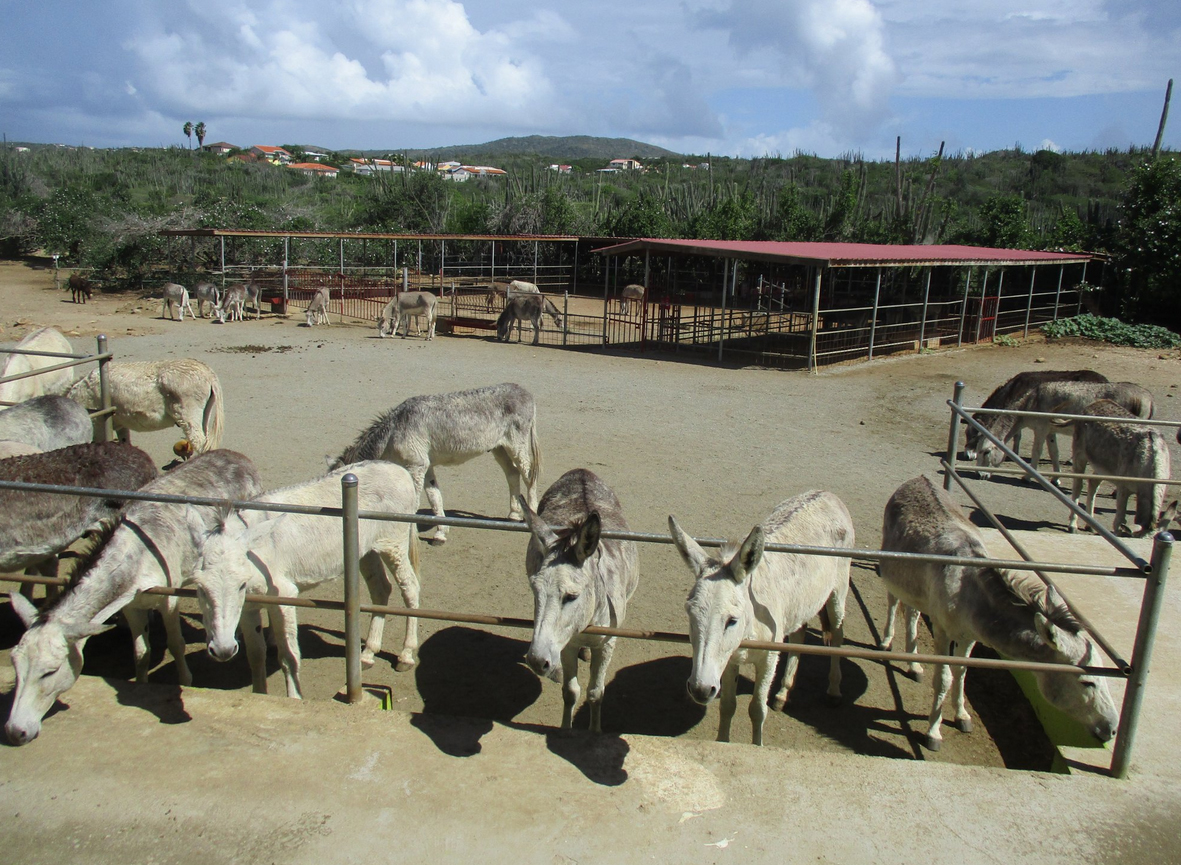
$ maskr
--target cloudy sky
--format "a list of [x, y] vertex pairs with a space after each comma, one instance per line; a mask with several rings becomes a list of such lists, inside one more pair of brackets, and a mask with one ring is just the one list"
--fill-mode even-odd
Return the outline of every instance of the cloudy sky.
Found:
[[[392, 149], [475, 143], [506, 136], [582, 134], [629, 137], [686, 152], [752, 156], [809, 151], [828, 157], [855, 150], [872, 157], [892, 156], [896, 134], [908, 154], [933, 153], [944, 140], [951, 152], [1012, 147], [1081, 150], [1153, 143], [1168, 78], [1181, 78], [1181, 2], [1166, 0], [605, 0], [341, 0], [105, 0], [0, 0], [0, 130], [10, 140], [111, 146], [184, 144], [183, 121], [205, 121], [210, 141], [251, 144], [293, 142], [336, 148]], [[1176, 108], [1166, 144], [1181, 150], [1181, 108]]]

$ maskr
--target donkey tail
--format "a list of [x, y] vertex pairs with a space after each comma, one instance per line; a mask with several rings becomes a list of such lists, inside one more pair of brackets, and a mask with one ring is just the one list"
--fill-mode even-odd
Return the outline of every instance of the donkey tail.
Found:
[[[542, 467], [542, 455], [536, 429], [536, 412], [530, 426], [530, 468], [527, 480], [529, 488], [534, 488], [540, 476]], [[531, 507], [536, 507], [536, 503], [530, 503]]]
[[214, 374], [210, 386], [210, 393], [205, 406], [203, 418], [203, 429], [206, 439], [206, 450], [219, 449], [224, 429], [224, 410], [223, 397], [219, 381]]
[[411, 522], [408, 544], [408, 555], [411, 566], [417, 576], [421, 579], [420, 564], [420, 542], [418, 529], [416, 523]]

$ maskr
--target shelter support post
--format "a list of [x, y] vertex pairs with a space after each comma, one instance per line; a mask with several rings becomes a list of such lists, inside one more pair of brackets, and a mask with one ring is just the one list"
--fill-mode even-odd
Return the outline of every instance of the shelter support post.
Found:
[[283, 287], [284, 309], [286, 310], [288, 303], [288, 293], [289, 289], [288, 274], [289, 250], [289, 237], [284, 237], [283, 272]]
[[879, 266], [876, 273], [875, 292], [870, 324], [870, 330], [868, 350], [868, 360], [872, 360], [876, 333], [876, 327], [879, 310], [881, 279], [882, 272]]
[[1024, 326], [1023, 337], [1027, 338], [1029, 333], [1029, 328], [1037, 270], [1036, 266], [1030, 268], [1031, 273], [1027, 301], [1027, 307]]
[[[988, 278], [989, 274], [986, 268], [981, 290], [980, 303], [978, 307], [975, 332], [973, 344], [979, 343], [981, 329], [984, 313], [987, 290]], [[998, 311], [999, 309], [999, 292], [998, 294]]]
[[957, 342], [957, 347], [962, 347], [963, 335], [966, 319], [966, 315], [968, 299], [971, 284], [972, 268], [968, 267], [967, 273], [961, 311]]
[[539, 242], [535, 240], [534, 245], [533, 279], [533, 282], [536, 286], [538, 278], [538, 266]]
[[1164, 595], [1165, 584], [1170, 564], [1174, 539], [1169, 532], [1160, 532], [1155, 536], [1150, 564], [1151, 572], [1146, 575], [1144, 592], [1131, 661], [1132, 670], [1125, 692], [1111, 766], [1111, 774], [1117, 778], [1127, 778], [1142, 700], [1151, 662], [1154, 640]]
[[719, 327], [718, 350], [718, 362], [721, 363], [723, 358], [723, 350], [726, 331], [726, 304], [728, 284], [732, 285], [736, 281], [737, 260], [730, 262], [729, 281], [727, 279], [727, 273], [724, 269], [723, 275], [721, 305]]
[[611, 263], [609, 261], [604, 268], [604, 284], [603, 305], [602, 328], [602, 344], [607, 346], [608, 340], [608, 303]]
[[1061, 292], [1065, 266], [1064, 265], [1060, 265], [1056, 291], [1054, 308], [1052, 321], [1057, 321], [1058, 316]]
[[925, 331], [927, 320], [929, 300], [929, 294], [932, 275], [932, 268], [928, 267], [925, 282], [923, 304], [921, 316], [919, 347], [920, 352], [923, 348], [925, 343]]
[[[946, 460], [949, 466], [954, 466], [958, 449], [958, 439], [960, 427], [960, 414], [953, 409], [951, 413]], [[957, 406], [962, 405], [962, 395], [966, 385], [964, 381], [957, 381], [954, 386], [952, 401]], [[944, 475], [944, 490], [950, 491], [952, 480], [950, 468]]]
[[220, 246], [221, 282], [224, 289], [226, 278], [225, 272], [226, 268], [225, 259], [225, 238], [219, 236]]
[[1082, 274], [1077, 292], [1078, 297], [1076, 311], [1076, 315], [1082, 314], [1081, 313], [1083, 290], [1082, 286], [1086, 284], [1086, 276], [1087, 262], [1084, 261]]
[[362, 698], [361, 674], [360, 605], [358, 490], [358, 477], [350, 472], [343, 476], [341, 482], [342, 491], [345, 630], [346, 677], [346, 698], [348, 703], [356, 703]]
[[808, 370], [816, 372], [817, 356], [817, 333], [819, 325], [819, 313], [822, 270], [817, 266], [815, 269], [810, 341], [808, 364]]
[[100, 407], [102, 411], [102, 422], [95, 434], [99, 443], [110, 441], [114, 439], [114, 432], [113, 415], [109, 379], [109, 364], [110, 358], [103, 356], [108, 354], [107, 337], [102, 334], [97, 336], [96, 346], [99, 357]]

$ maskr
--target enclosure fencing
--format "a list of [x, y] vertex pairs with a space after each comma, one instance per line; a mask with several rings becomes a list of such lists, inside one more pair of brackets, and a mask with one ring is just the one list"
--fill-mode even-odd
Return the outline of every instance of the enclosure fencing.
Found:
[[[871, 660], [881, 662], [896, 661], [1123, 678], [1128, 681], [1110, 772], [1117, 777], [1126, 777], [1172, 545], [1172, 537], [1164, 532], [1155, 538], [1151, 563], [1143, 561], [1112, 535], [1108, 539], [1130, 560], [1128, 568], [1034, 561], [1016, 544], [1022, 560], [1014, 560], [928, 555], [887, 551], [767, 543], [767, 551], [844, 558], [861, 561], [905, 560], [950, 565], [984, 566], [1032, 571], [1051, 585], [1050, 572], [1146, 579], [1144, 601], [1131, 662], [1126, 661], [1083, 617], [1079, 619], [1111, 660], [1111, 665], [1087, 666], [938, 655], [921, 655], [895, 651], [747, 640], [739, 645], [748, 649]], [[301, 514], [341, 520], [345, 599], [341, 602], [249, 594], [247, 602], [343, 611], [345, 622], [345, 689], [349, 703], [361, 700], [361, 612], [531, 630], [532, 619], [362, 604], [360, 598], [358, 526], [361, 519], [513, 532], [529, 532], [526, 524], [503, 520], [384, 513], [358, 510], [356, 475], [346, 474], [342, 479], [342, 507], [299, 506], [261, 502], [0, 481], [0, 489], [240, 509]], [[585, 632], [622, 638], [688, 644], [689, 634], [651, 630], [592, 627]], [[963, 383], [959, 383], [952, 401], [949, 459], [954, 455], [960, 420], [980, 426], [960, 405]], [[672, 544], [671, 537], [661, 534], [603, 531], [603, 537], [652, 544]], [[62, 585], [60, 578], [1, 576], [6, 581]], [[194, 590], [161, 587], [147, 590], [149, 594], [193, 597]], [[1037, 479], [1039, 474], [987, 431], [981, 430]], [[953, 461], [943, 461], [949, 483], [954, 478], [963, 485]], [[1059, 498], [1102, 532], [1097, 523], [1058, 492]], [[720, 547], [725, 540], [706, 538], [696, 540], [704, 547]]]
[[[71, 369], [90, 363], [97, 363], [99, 372], [101, 408], [89, 413], [92, 420], [101, 420], [101, 424], [96, 424], [96, 436], [100, 443], [114, 439], [113, 422], [114, 409], [111, 404], [108, 376], [108, 365], [113, 356], [108, 350], [106, 335], [98, 335], [97, 340], [97, 351], [94, 355], [50, 352], [17, 348], [0, 348], [0, 352], [6, 352], [10, 354], [41, 357], [64, 358], [64, 362], [31, 370], [21, 373], [0, 377], [0, 385], [64, 369]], [[0, 400], [0, 408], [17, 404]]]

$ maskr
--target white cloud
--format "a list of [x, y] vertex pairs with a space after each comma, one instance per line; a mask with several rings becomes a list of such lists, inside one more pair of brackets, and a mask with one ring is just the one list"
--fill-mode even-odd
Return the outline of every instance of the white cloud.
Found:
[[1044, 150], [1048, 150], [1057, 153], [1061, 153], [1062, 148], [1049, 138], [1044, 138], [1039, 145], [1039, 149]]

